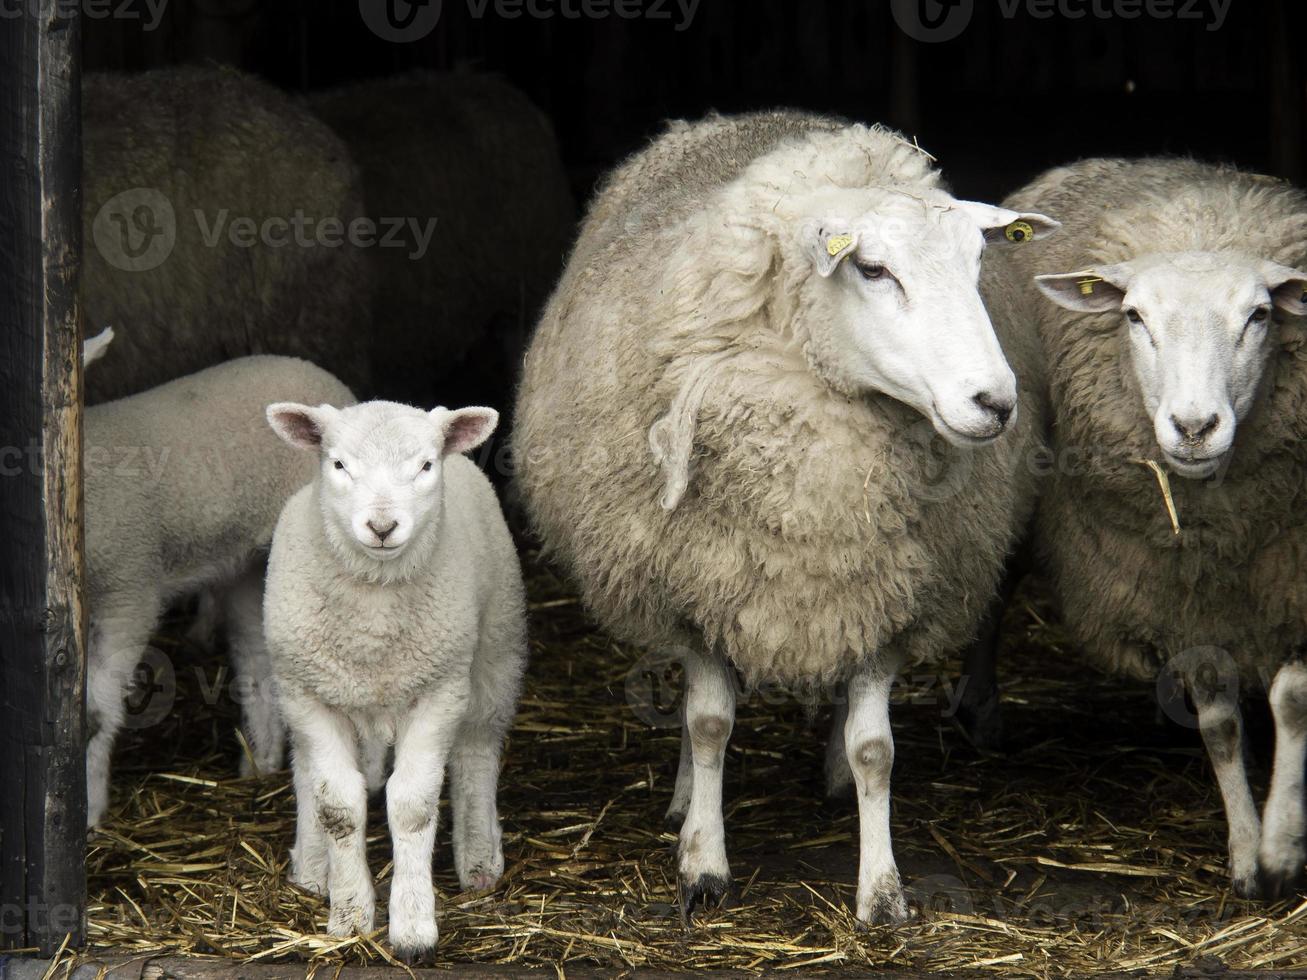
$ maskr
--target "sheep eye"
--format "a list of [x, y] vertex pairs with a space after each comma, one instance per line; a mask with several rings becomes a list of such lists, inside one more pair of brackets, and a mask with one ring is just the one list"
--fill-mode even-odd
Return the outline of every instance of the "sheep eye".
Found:
[[1250, 322], [1259, 324], [1267, 321], [1269, 317], [1269, 309], [1262, 307], [1255, 310], [1250, 317]]
[[1127, 309], [1125, 312], [1126, 319], [1133, 324], [1140, 325], [1143, 323], [1143, 318], [1136, 309]]
[[887, 276], [887, 270], [883, 265], [874, 263], [857, 263], [857, 268], [862, 277], [866, 280], [871, 281], [881, 280]]
[[335, 469], [341, 471], [345, 471], [345, 466], [341, 460], [338, 459], [333, 461]]
[[430, 472], [433, 468], [433, 463], [430, 461], [425, 461], [421, 468], [421, 472]]

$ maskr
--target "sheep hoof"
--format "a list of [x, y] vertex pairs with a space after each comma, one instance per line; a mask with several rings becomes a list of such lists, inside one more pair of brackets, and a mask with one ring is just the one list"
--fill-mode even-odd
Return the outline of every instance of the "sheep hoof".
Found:
[[1232, 876], [1232, 889], [1236, 896], [1242, 899], [1258, 900], [1269, 895], [1265, 890], [1270, 884], [1257, 869], [1249, 873]]
[[667, 830], [673, 833], [678, 833], [683, 825], [687, 814], [687, 810], [679, 809], [669, 808], [664, 817], [664, 825]]
[[1264, 864], [1260, 865], [1255, 876], [1251, 876], [1242, 880], [1235, 880], [1234, 887], [1236, 893], [1245, 898], [1258, 898], [1265, 901], [1275, 901], [1293, 896], [1301, 892], [1304, 881], [1302, 862], [1293, 865], [1272, 867]]
[[1003, 745], [1003, 722], [1001, 704], [998, 694], [995, 692], [979, 703], [973, 704], [964, 700], [958, 706], [955, 717], [956, 724], [963, 735], [974, 748], [983, 751], [999, 751]]
[[866, 927], [889, 925], [896, 925], [907, 921], [913, 917], [913, 913], [907, 903], [905, 895], [899, 881], [897, 873], [884, 874], [872, 887], [860, 886], [857, 904], [857, 918], [860, 924]]
[[730, 878], [714, 874], [705, 874], [692, 881], [681, 878], [679, 882], [680, 900], [682, 919], [687, 922], [696, 905], [701, 903], [704, 908], [720, 907], [730, 894], [732, 885]]
[[414, 923], [398, 930], [392, 925], [389, 936], [392, 949], [396, 957], [411, 965], [434, 965], [434, 955], [438, 939], [438, 930], [434, 918], [429, 921], [418, 924]]

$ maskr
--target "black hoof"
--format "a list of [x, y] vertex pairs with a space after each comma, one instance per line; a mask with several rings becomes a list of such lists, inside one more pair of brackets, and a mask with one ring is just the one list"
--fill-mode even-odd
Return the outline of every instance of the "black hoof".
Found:
[[1235, 892], [1243, 897], [1260, 899], [1266, 901], [1275, 901], [1297, 895], [1302, 891], [1304, 876], [1301, 868], [1288, 872], [1279, 869], [1273, 870], [1260, 866], [1253, 882], [1244, 882], [1245, 888], [1251, 888], [1252, 893], [1246, 895], [1240, 892], [1240, 882], [1235, 882]]
[[997, 751], [1002, 748], [1004, 741], [1003, 723], [1001, 701], [995, 693], [980, 703], [974, 704], [964, 701], [958, 706], [954, 719], [960, 731], [972, 746], [981, 751]]
[[720, 907], [731, 893], [732, 881], [727, 877], [709, 874], [701, 876], [693, 882], [682, 879], [678, 880], [679, 895], [682, 919], [686, 923], [697, 905], [701, 905], [705, 908]]

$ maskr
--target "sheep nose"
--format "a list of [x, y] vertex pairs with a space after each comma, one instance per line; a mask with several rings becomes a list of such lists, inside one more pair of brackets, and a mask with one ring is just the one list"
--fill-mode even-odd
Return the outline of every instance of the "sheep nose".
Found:
[[980, 407], [994, 416], [1000, 428], [1005, 426], [1011, 417], [1015, 406], [1015, 399], [1008, 396], [995, 396], [987, 391], [982, 391], [973, 396], [973, 401]]
[[398, 522], [393, 520], [388, 523], [374, 523], [370, 520], [365, 524], [376, 536], [383, 544], [386, 539], [394, 530], [397, 526]]
[[1200, 442], [1216, 431], [1220, 423], [1218, 414], [1214, 413], [1202, 419], [1193, 418], [1182, 419], [1174, 415], [1170, 416], [1170, 421], [1182, 440], [1188, 443], [1195, 443]]

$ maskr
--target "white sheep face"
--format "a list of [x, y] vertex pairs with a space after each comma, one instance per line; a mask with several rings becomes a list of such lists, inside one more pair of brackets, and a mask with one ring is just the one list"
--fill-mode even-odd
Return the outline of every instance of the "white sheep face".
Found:
[[1020, 247], [1057, 229], [1058, 223], [1049, 218], [956, 199], [943, 192], [850, 191], [842, 189], [819, 193], [804, 205], [810, 217], [802, 231], [804, 244], [821, 280], [821, 322], [812, 324], [816, 365], [838, 387], [851, 391], [879, 392], [906, 403], [931, 420], [937, 432], [956, 446], [979, 446], [998, 438], [1015, 417], [1018, 386], [992, 327], [978, 289], [982, 253], [988, 241], [1004, 240], [1006, 247]]
[[432, 540], [440, 522], [443, 499], [443, 462], [446, 457], [473, 449], [490, 436], [499, 418], [494, 409], [474, 407], [451, 411], [440, 407], [429, 412], [392, 402], [371, 402], [343, 409], [280, 403], [268, 407], [267, 414], [272, 428], [290, 445], [320, 453], [319, 495], [326, 533], [336, 551], [349, 560], [386, 564], [400, 559], [418, 542]]
[[1274, 309], [1302, 315], [1307, 281], [1302, 272], [1238, 254], [1187, 252], [1150, 255], [1089, 271], [1036, 277], [1041, 290], [1061, 306], [1077, 312], [1113, 312], [1121, 314], [1123, 346], [1163, 457], [1177, 475], [1199, 479], [1213, 474], [1233, 447], [1237, 425], [1251, 410], [1275, 341]]

